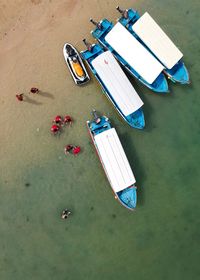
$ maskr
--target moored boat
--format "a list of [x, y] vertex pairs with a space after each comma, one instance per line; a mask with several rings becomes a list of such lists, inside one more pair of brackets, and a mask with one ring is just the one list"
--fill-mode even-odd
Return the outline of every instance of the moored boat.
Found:
[[71, 74], [74, 81], [77, 85], [82, 85], [86, 83], [90, 80], [90, 78], [85, 67], [81, 58], [78, 52], [71, 44], [67, 43], [66, 43], [63, 48], [63, 53], [65, 61], [69, 69]]
[[125, 68], [128, 72], [136, 78], [142, 83], [155, 92], [160, 93], [164, 93], [168, 92], [168, 84], [166, 79], [163, 73], [164, 66], [133, 36], [130, 33], [121, 23], [118, 23], [114, 26], [111, 22], [105, 19], [97, 23], [92, 20], [90, 20], [96, 27], [91, 33], [98, 41], [103, 47], [111, 51], [116, 58]]
[[94, 117], [91, 121], [87, 121], [88, 130], [100, 160], [103, 168], [113, 191], [116, 199], [124, 206], [129, 210], [133, 210], [136, 208], [137, 200], [137, 188], [135, 185], [136, 181], [133, 173], [118, 136], [114, 127], [113, 129], [109, 120], [106, 116], [98, 116], [95, 110], [93, 110]]
[[117, 10], [121, 13], [121, 17], [118, 21], [129, 30], [130, 33], [150, 51], [164, 66], [164, 72], [170, 80], [174, 82], [178, 82], [182, 84], [186, 84], [190, 83], [189, 74], [182, 59], [183, 55], [180, 51], [166, 34], [154, 20], [147, 12], [144, 15], [140, 16], [138, 12], [132, 9], [123, 10], [118, 7], [117, 6]]
[[107, 97], [112, 103], [120, 115], [131, 127], [139, 129], [143, 129], [145, 125], [144, 115], [142, 109], [143, 103], [139, 96], [126, 76], [116, 60], [110, 51], [104, 52], [103, 48], [97, 44], [91, 45], [84, 40], [84, 42], [87, 46], [87, 50], [80, 52], [84, 60], [85, 60], [101, 86], [103, 91]]

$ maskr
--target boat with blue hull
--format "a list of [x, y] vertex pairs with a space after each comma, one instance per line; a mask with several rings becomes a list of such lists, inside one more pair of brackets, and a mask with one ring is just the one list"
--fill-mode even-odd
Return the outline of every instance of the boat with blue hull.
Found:
[[182, 84], [190, 84], [189, 74], [182, 59], [183, 55], [166, 34], [152, 18], [147, 12], [141, 17], [138, 12], [132, 9], [123, 10], [118, 7], [116, 9], [120, 12], [121, 16], [118, 20], [121, 24], [127, 28], [131, 34], [147, 48], [165, 67], [164, 72], [170, 80], [174, 82], [178, 82]]
[[87, 127], [103, 168], [113, 191], [116, 199], [125, 207], [130, 210], [134, 210], [136, 208], [137, 200], [137, 188], [135, 184], [136, 182], [135, 178], [127, 158], [116, 131], [111, 125], [109, 119], [105, 116], [99, 116], [94, 109], [93, 112], [93, 118], [91, 121], [87, 121]]
[[120, 115], [131, 127], [139, 129], [143, 129], [145, 127], [145, 123], [143, 111], [141, 107], [143, 106], [143, 102], [124, 73], [116, 60], [110, 51], [104, 51], [100, 45], [96, 44], [91, 45], [84, 40], [84, 42], [87, 46], [87, 50], [81, 52], [81, 56], [86, 62], [100, 84], [102, 88], [103, 92], [112, 103]]
[[124, 66], [127, 71], [150, 89], [157, 93], [164, 93], [168, 92], [168, 84], [166, 78], [162, 72], [164, 67], [143, 45], [128, 32], [128, 30], [120, 23], [118, 23], [114, 26], [111, 22], [106, 19], [103, 20], [98, 23], [91, 19], [91, 21], [96, 27], [91, 33], [98, 41], [104, 48], [110, 50], [119, 62]]

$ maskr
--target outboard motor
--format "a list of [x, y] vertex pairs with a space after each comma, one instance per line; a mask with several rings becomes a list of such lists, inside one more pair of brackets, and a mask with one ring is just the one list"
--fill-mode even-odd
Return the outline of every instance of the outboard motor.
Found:
[[93, 109], [91, 113], [93, 115], [95, 123], [98, 124], [101, 122], [101, 119], [98, 115], [95, 109]]
[[96, 26], [99, 30], [102, 30], [102, 26], [101, 22], [97, 22], [95, 21], [91, 18], [90, 17], [90, 22]]
[[85, 39], [83, 39], [83, 43], [84, 43], [88, 50], [89, 51], [93, 50], [92, 49], [92, 44], [90, 43]]
[[116, 7], [117, 11], [119, 11], [120, 14], [126, 19], [128, 19], [128, 10], [126, 9], [127, 10], [123, 10], [118, 6]]

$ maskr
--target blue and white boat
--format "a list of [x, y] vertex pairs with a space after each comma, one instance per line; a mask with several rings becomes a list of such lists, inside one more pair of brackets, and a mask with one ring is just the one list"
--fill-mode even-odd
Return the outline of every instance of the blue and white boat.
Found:
[[87, 121], [87, 125], [89, 133], [91, 137], [100, 160], [103, 168], [113, 191], [116, 199], [124, 206], [129, 210], [133, 210], [136, 208], [137, 198], [137, 188], [135, 185], [136, 181], [127, 158], [116, 131], [115, 128], [112, 128], [109, 119], [105, 116], [97, 116], [95, 109], [93, 112], [94, 115], [94, 119], [90, 121]]
[[101, 45], [105, 48], [111, 51], [118, 61], [125, 67], [127, 71], [135, 77], [141, 82], [149, 88], [155, 92], [160, 93], [164, 93], [168, 92], [168, 84], [166, 79], [163, 73], [164, 66], [130, 33], [122, 24], [118, 22], [115, 26], [111, 22], [106, 19], [103, 20], [98, 23], [95, 22], [91, 19], [90, 21], [96, 25], [96, 28], [91, 32], [94, 38], [96, 38]]
[[85, 43], [88, 49], [80, 53], [82, 57], [87, 63], [93, 73], [100, 84], [102, 88], [103, 92], [112, 103], [120, 115], [131, 127], [139, 129], [143, 129], [145, 125], [144, 115], [142, 110], [143, 102], [124, 73], [116, 60], [110, 51], [104, 51], [100, 45], [96, 44], [90, 45], [84, 40]]
[[167, 35], [147, 12], [140, 17], [139, 13], [133, 9], [121, 10], [118, 6], [117, 9], [122, 15], [119, 21], [122, 25], [126, 27], [133, 36], [137, 39], [163, 64], [164, 68], [164, 72], [170, 80], [174, 82], [178, 82], [182, 84], [190, 84], [189, 74], [182, 60], [183, 55], [179, 49], [178, 49]]

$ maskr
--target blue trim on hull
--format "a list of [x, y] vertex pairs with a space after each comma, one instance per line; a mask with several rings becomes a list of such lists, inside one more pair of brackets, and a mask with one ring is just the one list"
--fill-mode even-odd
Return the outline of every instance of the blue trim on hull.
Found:
[[89, 122], [88, 125], [89, 128], [92, 134], [93, 135], [97, 135], [111, 128], [111, 126], [110, 122], [108, 118], [104, 116], [102, 116], [98, 118], [99, 120], [99, 122], [97, 122], [94, 120]]
[[134, 186], [132, 186], [124, 190], [117, 193], [119, 199], [122, 204], [126, 207], [131, 210], [134, 210], [136, 208], [137, 200], [137, 190], [136, 192], [137, 188]]
[[[171, 69], [165, 68], [164, 72], [170, 80], [174, 82], [178, 82], [182, 84], [188, 84], [190, 83], [189, 74], [187, 69], [184, 64], [182, 60], [180, 60], [177, 64], [172, 67]], [[161, 64], [165, 67], [165, 66], [156, 56], [145, 44], [137, 35], [134, 31], [133, 32], [132, 26], [140, 17], [139, 13], [136, 11], [132, 9], [128, 9], [128, 19], [126, 19], [123, 17], [120, 18], [119, 21], [123, 26], [127, 28], [127, 29], [139, 42], [143, 44], [148, 51], [152, 53], [156, 59], [158, 59]]]
[[100, 22], [102, 27], [101, 30], [97, 28], [96, 28], [92, 31], [91, 32], [92, 36], [98, 40], [98, 41], [105, 49], [109, 49], [120, 63], [125, 67], [128, 72], [136, 78], [142, 83], [150, 89], [157, 93], [165, 93], [169, 92], [168, 88], [168, 84], [166, 79], [163, 73], [160, 73], [160, 74], [152, 84], [147, 83], [134, 69], [106, 42], [105, 37], [108, 33], [114, 26], [112, 22], [111, 22], [106, 19], [105, 19]]
[[141, 108], [131, 114], [127, 116], [124, 115], [113, 98], [105, 85], [96, 72], [93, 66], [92, 65], [92, 61], [99, 55], [104, 52], [103, 48], [97, 44], [94, 44], [91, 51], [86, 50], [81, 52], [81, 54], [82, 58], [86, 61], [89, 67], [100, 84], [102, 88], [103, 93], [105, 93], [106, 97], [110, 100], [120, 115], [131, 127], [139, 129], [143, 129], [145, 127], [145, 123], [144, 114]]

